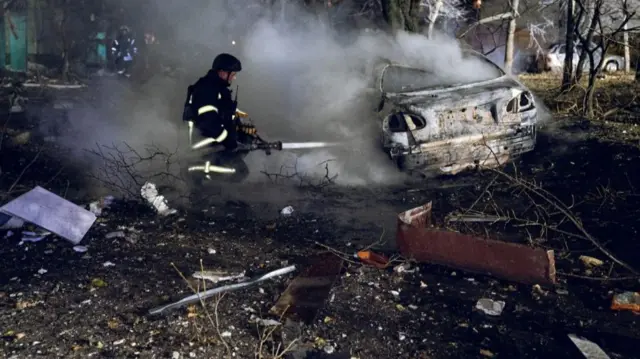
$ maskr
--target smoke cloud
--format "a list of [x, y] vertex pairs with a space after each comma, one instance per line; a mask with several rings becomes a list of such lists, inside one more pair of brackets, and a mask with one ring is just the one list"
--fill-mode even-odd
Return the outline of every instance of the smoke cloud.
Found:
[[[152, 143], [170, 151], [184, 148], [188, 132], [180, 119], [187, 86], [206, 73], [215, 55], [221, 52], [230, 52], [242, 60], [244, 68], [237, 79], [239, 107], [250, 115], [260, 134], [267, 140], [340, 142], [342, 146], [336, 148], [283, 152], [267, 156], [262, 153], [252, 153], [245, 159], [253, 172], [249, 181], [255, 182], [268, 180], [260, 171], [279, 172], [282, 166], [296, 166], [298, 171], [310, 175], [325, 176], [324, 164], [328, 159], [330, 172], [338, 175], [336, 182], [345, 185], [395, 184], [405, 179], [380, 149], [379, 122], [374, 111], [380, 97], [373, 84], [373, 68], [380, 58], [429, 69], [442, 82], [456, 83], [486, 78], [490, 72], [487, 64], [475, 59], [463, 59], [461, 49], [454, 39], [443, 37], [428, 39], [418, 34], [400, 33], [394, 37], [378, 31], [360, 30], [339, 33], [325, 25], [327, 20], [289, 4], [284, 7], [268, 10], [256, 5], [248, 5], [254, 1], [220, 1], [216, 4], [186, 7], [184, 1], [162, 0], [155, 2], [156, 31], [165, 36], [160, 38], [163, 54], [158, 60], [180, 65], [183, 71], [177, 79], [158, 74], [142, 85], [129, 85], [112, 78], [97, 79], [97, 88], [90, 89], [99, 100], [97, 106], [77, 109], [72, 114], [71, 122], [75, 136], [64, 141], [85, 162], [85, 148], [94, 148], [98, 144], [126, 143], [136, 149], [142, 149]], [[146, 169], [166, 168], [166, 164], [161, 162]]]

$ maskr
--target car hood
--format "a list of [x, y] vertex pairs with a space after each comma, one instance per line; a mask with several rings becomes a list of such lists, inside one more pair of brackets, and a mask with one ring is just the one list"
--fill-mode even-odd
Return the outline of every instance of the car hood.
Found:
[[399, 107], [406, 108], [427, 108], [431, 110], [445, 110], [460, 107], [477, 106], [502, 100], [509, 100], [516, 96], [525, 90], [525, 87], [515, 80], [508, 76], [504, 76], [496, 79], [480, 82], [454, 86], [404, 93], [382, 93], [385, 100]]
[[[526, 87], [513, 77], [504, 74], [494, 77], [488, 76], [484, 77], [480, 76], [473, 81], [466, 83], [434, 85], [423, 89], [419, 88], [406, 90], [405, 85], [401, 80], [391, 85], [384, 84], [385, 73], [389, 67], [398, 65], [387, 63], [376, 66], [374, 79], [377, 92], [382, 95], [385, 102], [389, 102], [400, 107], [426, 107], [433, 109], [441, 106], [445, 109], [455, 107], [461, 104], [465, 106], [475, 106], [501, 100], [511, 99], [527, 89]], [[404, 79], [409, 85], [414, 81], [410, 76]], [[418, 70], [406, 67], [410, 71]]]

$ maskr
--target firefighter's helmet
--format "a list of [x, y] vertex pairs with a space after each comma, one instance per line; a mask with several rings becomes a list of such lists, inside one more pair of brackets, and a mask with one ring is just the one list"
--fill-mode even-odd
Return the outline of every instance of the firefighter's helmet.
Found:
[[217, 71], [236, 72], [240, 72], [242, 69], [241, 61], [234, 56], [230, 54], [226, 53], [222, 53], [217, 56], [214, 60], [212, 64], [212, 70]]

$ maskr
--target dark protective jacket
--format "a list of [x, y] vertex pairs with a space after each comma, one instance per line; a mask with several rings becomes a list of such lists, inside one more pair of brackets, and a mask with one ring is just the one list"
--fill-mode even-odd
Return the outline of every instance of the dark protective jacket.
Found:
[[232, 92], [229, 88], [229, 84], [218, 76], [215, 71], [210, 70], [206, 76], [200, 78], [194, 85], [190, 86], [186, 106], [190, 108], [193, 113], [189, 117], [193, 118], [194, 126], [199, 130], [201, 135], [215, 140], [215, 144], [222, 144], [228, 150], [232, 150], [238, 147], [237, 138], [237, 128], [236, 117], [237, 103], [232, 97]]
[[134, 55], [136, 55], [138, 50], [134, 38], [129, 35], [123, 35], [121, 34], [113, 41], [111, 49], [114, 55], [118, 59], [122, 59], [125, 61], [131, 61]]

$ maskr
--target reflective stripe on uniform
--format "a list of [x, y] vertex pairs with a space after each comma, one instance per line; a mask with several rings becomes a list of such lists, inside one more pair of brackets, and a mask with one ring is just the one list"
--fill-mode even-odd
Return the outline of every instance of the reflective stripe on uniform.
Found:
[[188, 129], [189, 141], [189, 145], [192, 145], [192, 140], [194, 124], [193, 121], [188, 121]]
[[223, 141], [227, 138], [228, 134], [228, 132], [225, 128], [219, 137], [215, 138], [207, 138], [201, 141], [200, 141], [192, 146], [192, 149], [199, 149], [213, 143], [219, 143]]
[[205, 166], [192, 166], [188, 168], [189, 173], [190, 172], [197, 171], [201, 171], [205, 173], [215, 172], [218, 173], [227, 173], [231, 174], [236, 172], [237, 171], [233, 168], [221, 167], [219, 166], [211, 165], [210, 161], [206, 161], [204, 165]]
[[214, 106], [210, 105], [206, 105], [201, 107], [198, 109], [198, 115], [199, 115], [213, 111], [218, 112], [218, 109]]

